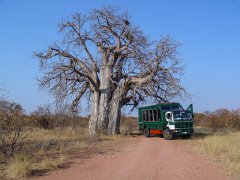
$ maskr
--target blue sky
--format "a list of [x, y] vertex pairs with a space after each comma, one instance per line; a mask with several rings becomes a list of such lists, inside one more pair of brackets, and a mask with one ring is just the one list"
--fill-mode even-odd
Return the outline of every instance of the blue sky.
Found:
[[181, 101], [185, 107], [190, 103], [194, 103], [195, 111], [200, 112], [208, 110], [214, 110], [220, 108], [226, 108], [233, 109], [240, 108], [240, 1], [236, 0], [203, 0], [199, 1], [189, 0], [123, 0], [119, 1], [93, 0], [84, 1], [58, 0], [0, 0], [0, 87], [8, 90], [8, 98], [22, 104], [28, 113], [40, 105], [51, 102], [51, 97], [43, 91], [39, 91], [37, 87], [36, 77], [40, 75], [37, 58], [35, 60], [32, 53], [36, 50], [42, 50], [52, 43], [59, 37], [56, 25], [63, 18], [65, 18], [76, 12], [88, 13], [92, 8], [99, 7], [110, 4], [128, 10], [133, 22], [141, 27], [146, 34], [153, 40], [158, 39], [163, 35], [169, 35], [183, 45], [178, 49], [186, 68], [183, 82], [189, 91], [193, 96], [192, 100]]

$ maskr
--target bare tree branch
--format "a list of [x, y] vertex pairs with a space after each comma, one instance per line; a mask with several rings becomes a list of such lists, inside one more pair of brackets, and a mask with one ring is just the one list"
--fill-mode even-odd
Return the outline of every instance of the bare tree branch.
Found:
[[122, 12], [118, 9], [110, 6], [106, 6], [99, 9], [94, 9], [89, 15], [75, 14], [70, 18], [62, 21], [59, 25], [59, 29], [63, 36], [63, 41], [47, 48], [48, 50], [34, 54], [40, 59], [40, 65], [43, 75], [39, 80], [40, 87], [48, 89], [56, 98], [60, 103], [68, 99], [74, 107], [78, 107], [78, 105], [85, 96], [91, 97], [92, 107], [92, 112], [90, 120], [90, 131], [96, 132], [97, 127], [102, 130], [108, 127], [110, 132], [114, 132], [114, 126], [119, 123], [112, 123], [113, 119], [119, 119], [118, 115], [124, 105], [130, 105], [136, 108], [140, 103], [150, 99], [159, 102], [167, 102], [187, 93], [181, 82], [184, 68], [177, 52], [179, 44], [168, 37], [162, 37], [157, 41], [151, 41], [144, 34], [140, 28], [132, 23], [127, 12]]

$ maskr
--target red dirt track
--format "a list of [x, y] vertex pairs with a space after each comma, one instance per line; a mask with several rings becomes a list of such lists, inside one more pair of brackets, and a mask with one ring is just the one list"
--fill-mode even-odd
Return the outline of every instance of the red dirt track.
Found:
[[220, 180], [235, 179], [234, 177], [228, 176], [224, 169], [215, 164], [211, 163], [209, 159], [197, 153], [192, 149], [191, 145], [184, 140], [173, 140], [169, 141], [162, 139], [164, 138], [156, 137], [147, 138], [140, 136], [135, 138], [134, 143], [128, 145], [119, 152], [106, 154], [101, 156], [95, 156], [95, 157], [77, 162], [69, 168], [51, 172], [48, 175], [36, 178], [34, 179], [55, 180], [121, 180], [157, 180], [166, 179], [173, 180], [177, 179], [192, 180]]

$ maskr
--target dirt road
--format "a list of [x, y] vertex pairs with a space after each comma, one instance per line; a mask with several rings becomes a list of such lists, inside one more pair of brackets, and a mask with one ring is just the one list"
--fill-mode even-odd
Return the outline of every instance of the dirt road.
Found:
[[97, 179], [102, 180], [154, 180], [168, 179], [173, 180], [177, 179], [192, 180], [219, 180], [234, 179], [233, 177], [227, 176], [224, 170], [216, 164], [210, 163], [209, 159], [194, 152], [190, 144], [184, 140], [176, 140], [168, 141], [158, 137], [147, 138], [140, 136], [141, 137], [136, 137], [134, 143], [128, 145], [119, 152], [108, 154], [101, 156], [97, 156], [93, 158], [82, 161], [82, 160], [76, 163], [70, 168], [52, 172], [48, 175], [36, 179], [53, 180], [57, 179], [60, 180], [93, 180]]

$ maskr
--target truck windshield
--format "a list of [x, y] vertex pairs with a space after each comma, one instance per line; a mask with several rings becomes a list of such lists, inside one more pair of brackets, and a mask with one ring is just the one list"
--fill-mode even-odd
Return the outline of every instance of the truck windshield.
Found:
[[192, 120], [192, 116], [191, 113], [183, 112], [174, 112], [173, 115], [173, 120]]

